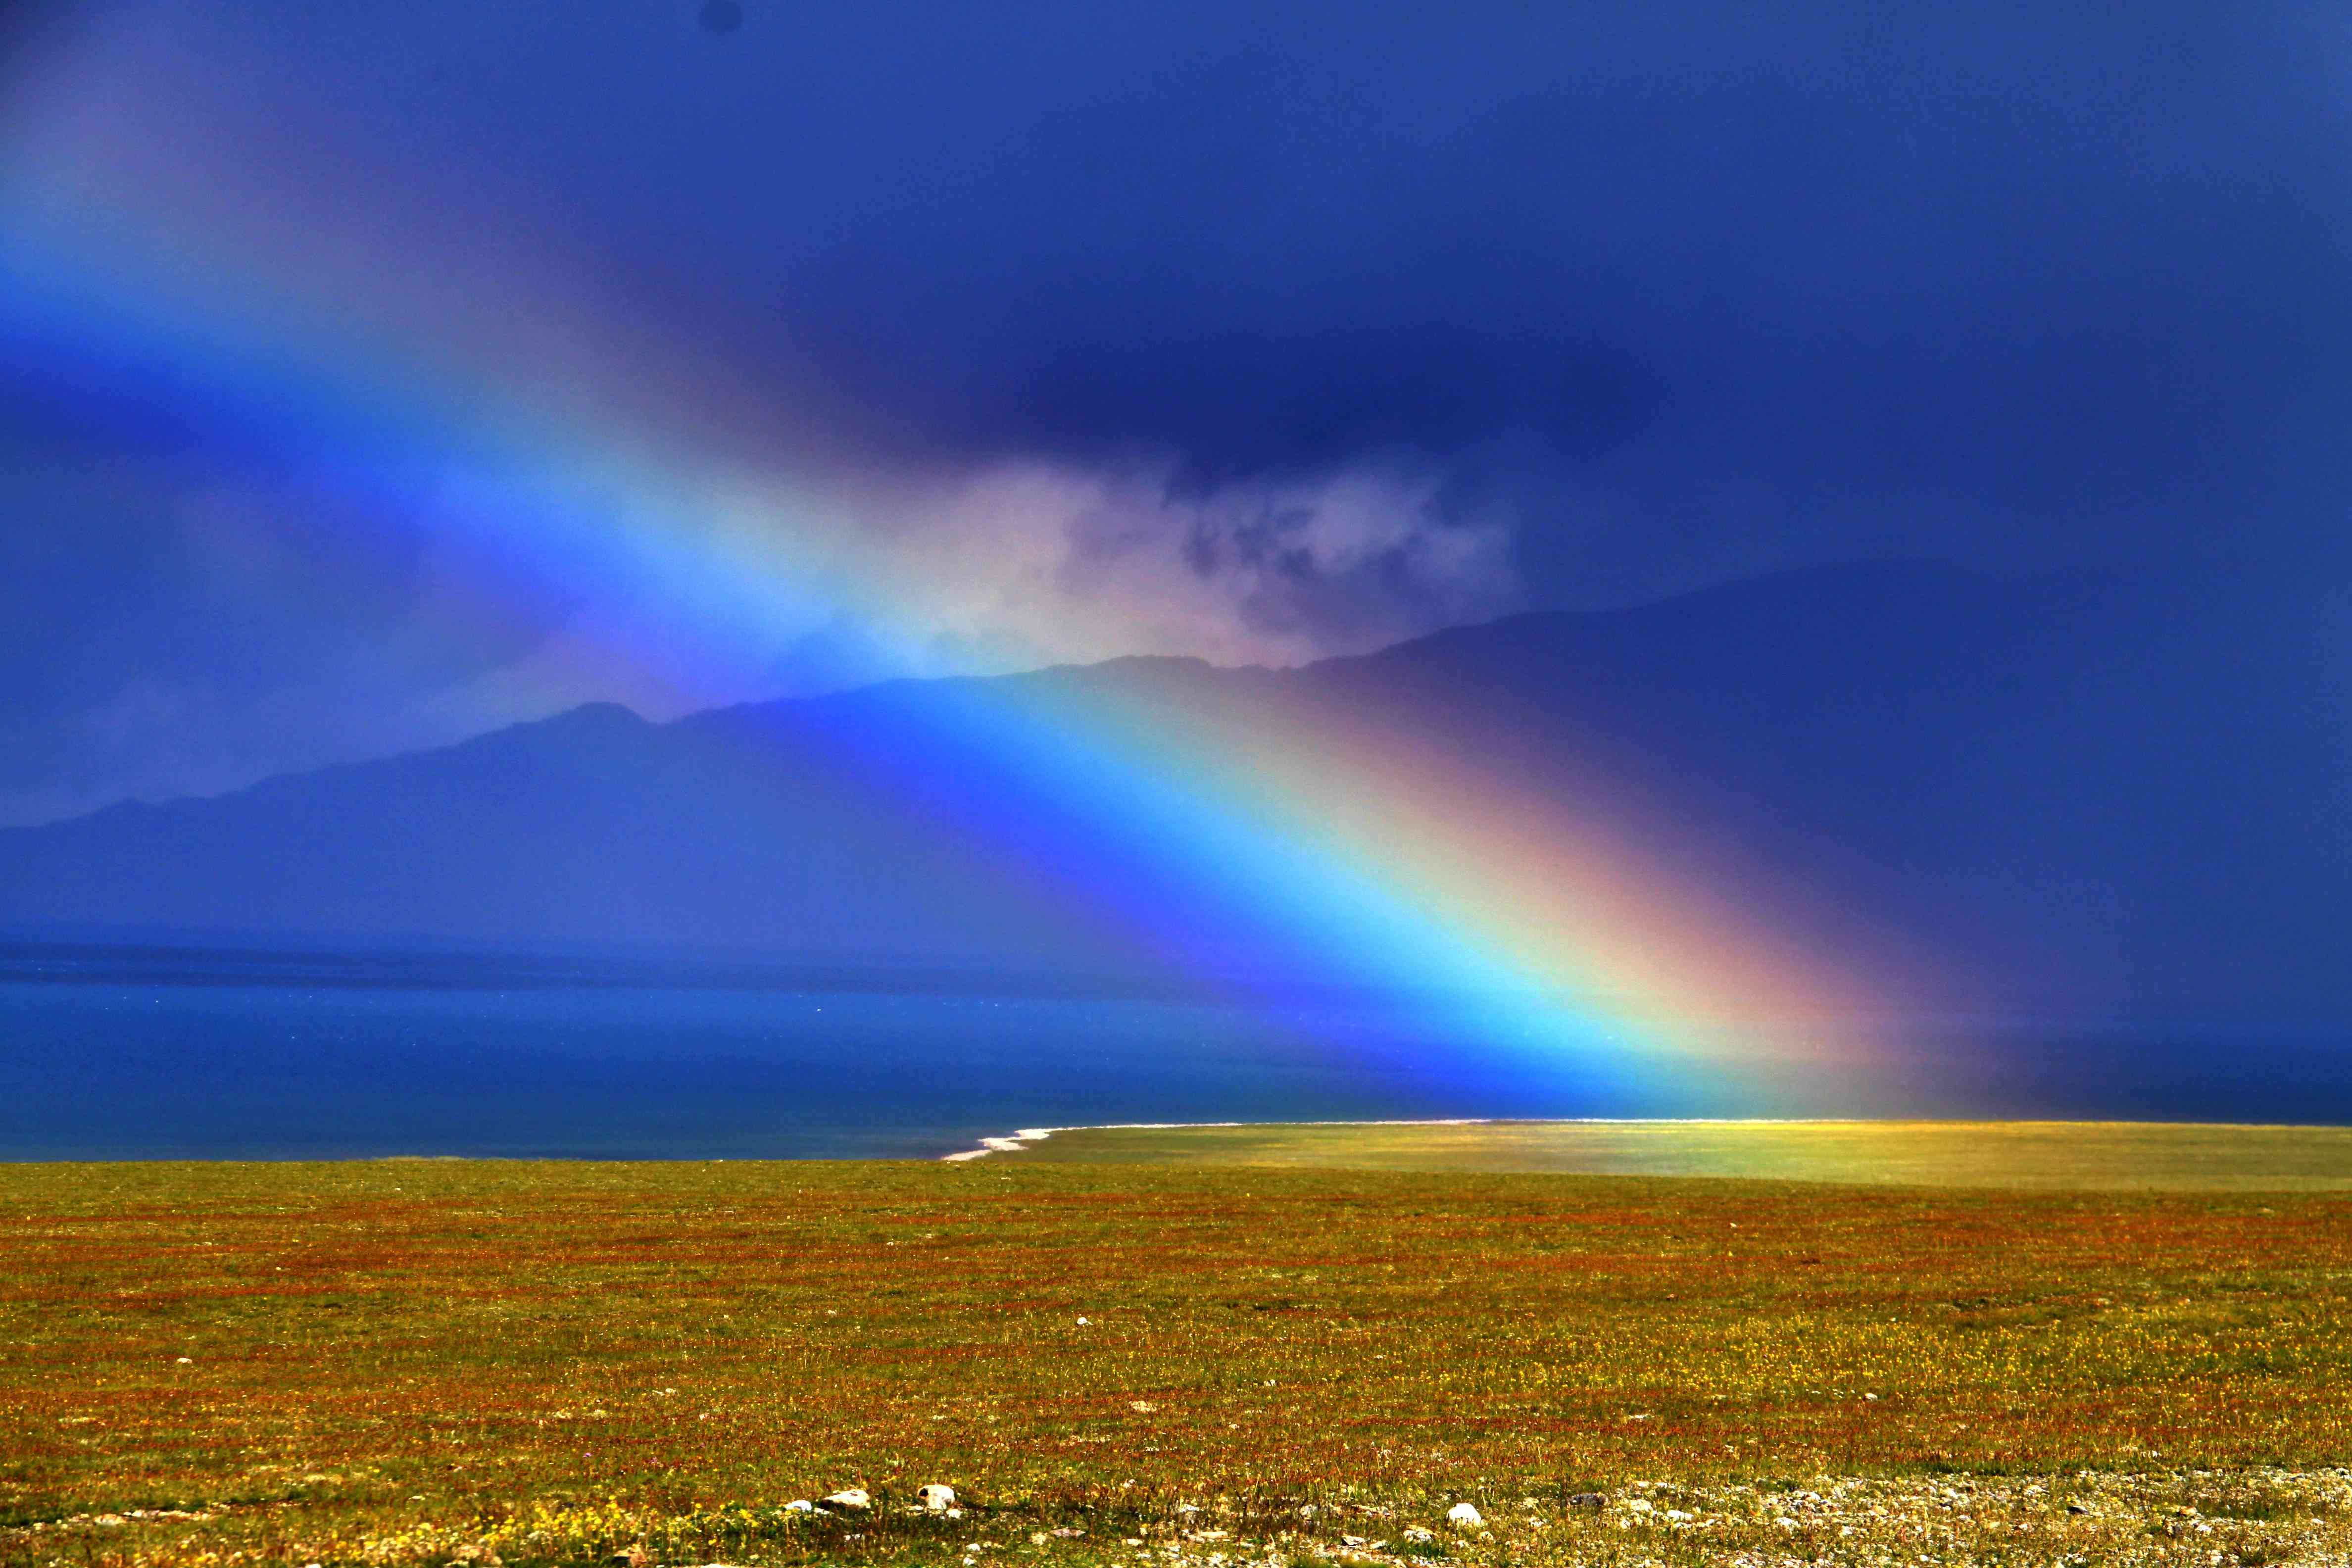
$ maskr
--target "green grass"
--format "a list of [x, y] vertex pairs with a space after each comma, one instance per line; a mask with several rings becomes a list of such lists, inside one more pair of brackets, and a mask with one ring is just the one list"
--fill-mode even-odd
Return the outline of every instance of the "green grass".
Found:
[[[2352, 1195], [2321, 1192], [2061, 1192], [1549, 1174], [1049, 1163], [1026, 1154], [965, 1163], [108, 1165], [0, 1166], [0, 1563], [122, 1568], [278, 1563], [598, 1563], [635, 1547], [651, 1563], [947, 1562], [985, 1540], [1010, 1560], [1156, 1562], [1395, 1560], [1406, 1545], [1459, 1562], [1688, 1563], [1754, 1560], [2194, 1562], [2352, 1555]], [[810, 1520], [778, 1506], [856, 1484], [884, 1500], [879, 1518]], [[953, 1484], [970, 1506], [957, 1521], [898, 1512], [924, 1481]], [[1490, 1526], [1407, 1543], [1457, 1498], [1476, 1501]]]
[[1896, 1121], [1683, 1122], [1519, 1122], [1449, 1124], [1318, 1124], [1084, 1129], [1060, 1132], [1021, 1153], [990, 1157], [1005, 1162], [1277, 1166], [1365, 1170], [1553, 1173], [2063, 1190], [2352, 1191], [2352, 1128], [2141, 1123]]

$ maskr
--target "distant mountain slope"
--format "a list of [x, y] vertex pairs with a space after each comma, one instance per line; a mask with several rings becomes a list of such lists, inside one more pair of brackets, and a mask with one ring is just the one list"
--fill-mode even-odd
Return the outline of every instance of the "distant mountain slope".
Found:
[[[1015, 964], [1099, 972], [1156, 962], [1070, 890], [1119, 860], [1057, 861], [1118, 805], [1037, 777], [973, 738], [1006, 710], [1150, 737], [1149, 755], [1210, 750], [1291, 789], [1319, 787], [1357, 843], [1415, 832], [1412, 813], [1486, 810], [1486, 789], [1523, 816], [1602, 809], [1650, 855], [1741, 897], [1806, 940], [1982, 977], [1968, 1002], [2352, 1016], [2352, 794], [2337, 598], [2074, 583], [2000, 584], [1935, 567], [1868, 565], [1766, 580], [1611, 615], [1529, 615], [1292, 671], [1217, 670], [1192, 661], [1140, 659], [982, 681], [904, 682], [823, 699], [714, 711], [661, 727], [600, 705], [435, 752], [279, 779], [218, 799], [117, 806], [63, 825], [0, 831], [0, 924], [689, 945], [871, 963]], [[1363, 758], [1385, 752], [1465, 798], [1400, 803], [1349, 787]]]

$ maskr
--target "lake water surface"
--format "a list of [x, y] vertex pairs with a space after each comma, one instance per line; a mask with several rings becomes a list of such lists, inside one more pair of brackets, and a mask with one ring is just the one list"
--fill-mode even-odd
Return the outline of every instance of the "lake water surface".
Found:
[[[1018, 1127], [1109, 1122], [1675, 1114], [1706, 1109], [1702, 1093], [1604, 1099], [1541, 1075], [1475, 1070], [1420, 1016], [1360, 996], [1243, 1001], [1109, 986], [1011, 985], [977, 977], [749, 972], [473, 953], [337, 954], [27, 944], [0, 947], [0, 1159], [348, 1157], [407, 1154], [720, 1158], [936, 1156]], [[1912, 1104], [1856, 1106], [1826, 1083], [1783, 1112], [1878, 1110], [2291, 1121], [2352, 1121], [2352, 1052], [2346, 1031], [2074, 1026], [1922, 1027], [1889, 1048], [1907, 1062]]]

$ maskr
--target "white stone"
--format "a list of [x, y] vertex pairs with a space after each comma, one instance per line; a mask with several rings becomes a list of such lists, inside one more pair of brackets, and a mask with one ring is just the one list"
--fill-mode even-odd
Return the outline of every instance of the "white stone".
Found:
[[1446, 1514], [1446, 1522], [1459, 1530], [1475, 1530], [1483, 1527], [1485, 1521], [1479, 1510], [1469, 1502], [1461, 1502], [1454, 1505]]
[[846, 1489], [826, 1496], [821, 1501], [830, 1508], [857, 1511], [869, 1510], [873, 1505], [869, 1494], [862, 1489]]

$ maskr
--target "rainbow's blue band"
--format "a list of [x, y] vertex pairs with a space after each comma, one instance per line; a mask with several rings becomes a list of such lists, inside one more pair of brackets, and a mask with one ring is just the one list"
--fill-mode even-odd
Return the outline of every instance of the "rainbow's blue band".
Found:
[[[827, 742], [875, 787], [918, 799], [1010, 876], [1024, 876], [1162, 963], [1246, 982], [1274, 967], [1410, 995], [1414, 1032], [1466, 1081], [1498, 1074], [1552, 1086], [1579, 1109], [1769, 1112], [1809, 1067], [1859, 1064], [1830, 1037], [1837, 1022], [1884, 1009], [1880, 997], [1771, 940], [1769, 889], [1695, 888], [1654, 864], [1603, 803], [1531, 802], [1441, 758], [1400, 758], [1372, 729], [1326, 713], [1307, 755], [1297, 735], [1164, 723], [1067, 697], [1068, 684], [1002, 679], [942, 685], [870, 731], [837, 720]], [[204, 317], [159, 306], [127, 251], [92, 258], [89, 240], [16, 226], [0, 249], [0, 373], [82, 429], [334, 499], [334, 513], [433, 534], [477, 554], [498, 592], [559, 599], [632, 661], [748, 661], [816, 603], [887, 624], [892, 584], [850, 580], [824, 562], [777, 563], [773, 531], [750, 535], [712, 516], [692, 457], [660, 459], [639, 436], [558, 424], [478, 384], [440, 384], [346, 343], [275, 342], [227, 311]], [[1317, 787], [1339, 777], [1379, 811], [1335, 814]]]

